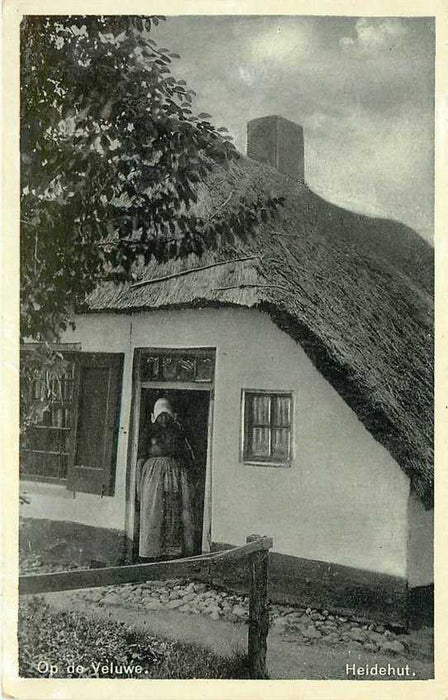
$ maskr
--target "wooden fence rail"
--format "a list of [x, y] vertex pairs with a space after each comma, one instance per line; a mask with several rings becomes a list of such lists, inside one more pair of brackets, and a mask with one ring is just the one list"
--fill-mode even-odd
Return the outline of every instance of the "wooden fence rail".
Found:
[[248, 650], [249, 671], [252, 678], [267, 678], [266, 657], [268, 626], [267, 590], [268, 572], [268, 551], [274, 546], [271, 538], [254, 535], [249, 535], [245, 544], [228, 550], [203, 554], [191, 557], [168, 561], [82, 570], [75, 570], [45, 574], [24, 575], [19, 577], [19, 595], [25, 595], [141, 582], [152, 580], [162, 580], [201, 572], [203, 568], [208, 567], [212, 564], [230, 560], [237, 560], [247, 557], [250, 571]]

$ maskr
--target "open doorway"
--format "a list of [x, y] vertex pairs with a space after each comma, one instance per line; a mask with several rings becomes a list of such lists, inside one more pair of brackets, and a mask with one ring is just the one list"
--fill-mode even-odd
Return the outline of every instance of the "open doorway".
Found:
[[[148, 436], [151, 429], [151, 416], [156, 400], [163, 397], [169, 400], [176, 414], [176, 419], [180, 423], [191, 446], [193, 453], [193, 460], [190, 473], [193, 498], [194, 530], [194, 554], [202, 552], [202, 543], [206, 474], [209, 434], [210, 391], [187, 389], [175, 389], [166, 387], [162, 388], [141, 388], [138, 436], [138, 455], [144, 457], [144, 449], [148, 442]], [[139, 518], [136, 518], [135, 543], [138, 539], [139, 525]]]

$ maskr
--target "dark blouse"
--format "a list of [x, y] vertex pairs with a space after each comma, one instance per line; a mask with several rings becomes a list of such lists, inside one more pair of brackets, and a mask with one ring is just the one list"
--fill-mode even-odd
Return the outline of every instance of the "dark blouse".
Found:
[[147, 446], [145, 450], [146, 454], [142, 454], [145, 458], [153, 456], [165, 456], [177, 458], [186, 461], [190, 462], [192, 457], [191, 450], [181, 427], [177, 422], [173, 421], [166, 425], [157, 424], [157, 420], [152, 426], [151, 430], [148, 437]]

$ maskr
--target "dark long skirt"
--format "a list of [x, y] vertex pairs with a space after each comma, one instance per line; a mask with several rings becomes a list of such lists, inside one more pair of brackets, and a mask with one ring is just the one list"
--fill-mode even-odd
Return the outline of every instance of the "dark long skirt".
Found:
[[137, 493], [140, 503], [139, 556], [155, 558], [163, 556], [174, 557], [183, 555], [187, 556], [193, 554], [194, 546], [194, 522], [192, 508], [191, 488], [189, 484], [188, 473], [184, 466], [175, 457], [154, 456], [149, 458], [142, 464]]

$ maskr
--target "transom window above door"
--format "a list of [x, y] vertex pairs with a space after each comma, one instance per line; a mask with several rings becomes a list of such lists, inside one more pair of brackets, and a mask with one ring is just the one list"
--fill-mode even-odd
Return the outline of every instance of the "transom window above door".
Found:
[[214, 354], [209, 351], [186, 352], [182, 351], [152, 351], [140, 350], [139, 377], [141, 382], [181, 382], [204, 383], [212, 383], [214, 376]]
[[284, 392], [243, 390], [243, 397], [242, 406], [243, 410], [242, 431], [242, 458], [243, 462], [276, 466], [289, 466], [291, 459], [292, 427], [292, 392]]

